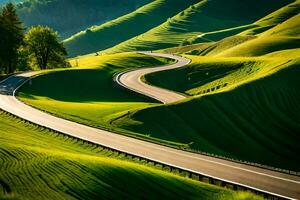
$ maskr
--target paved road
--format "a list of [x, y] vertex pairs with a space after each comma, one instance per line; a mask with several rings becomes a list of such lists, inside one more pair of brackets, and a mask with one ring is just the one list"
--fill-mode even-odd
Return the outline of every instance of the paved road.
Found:
[[207, 175], [243, 185], [287, 197], [298, 199], [300, 198], [300, 177], [290, 175], [250, 166], [229, 161], [202, 155], [183, 151], [136, 139], [82, 125], [50, 115], [26, 105], [18, 100], [14, 96], [14, 91], [25, 81], [29, 78], [37, 74], [37, 72], [31, 72], [13, 76], [0, 83], [0, 108], [20, 117], [49, 128], [75, 137], [124, 152], [155, 161], [184, 169], [198, 173]]
[[190, 63], [190, 59], [174, 55], [157, 53], [141, 52], [143, 54], [161, 57], [170, 58], [178, 61], [173, 64], [160, 67], [144, 68], [136, 70], [118, 74], [116, 80], [119, 84], [131, 90], [145, 95], [153, 98], [166, 104], [171, 103], [185, 99], [186, 97], [182, 95], [172, 91], [149, 85], [145, 83], [141, 80], [142, 76], [150, 73], [167, 70], [175, 69], [186, 65]]

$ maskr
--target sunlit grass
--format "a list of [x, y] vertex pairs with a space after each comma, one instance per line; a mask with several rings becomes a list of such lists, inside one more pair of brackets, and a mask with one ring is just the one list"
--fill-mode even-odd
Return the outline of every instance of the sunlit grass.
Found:
[[[0, 174], [0, 199], [7, 199], [95, 199], [99, 198], [110, 199], [151, 199], [162, 198], [166, 199], [183, 198], [187, 197], [190, 199], [243, 199], [239, 193], [198, 182], [162, 170], [161, 166], [130, 158], [121, 153], [117, 153], [82, 141], [47, 130], [12, 117], [0, 111], [0, 163], [1, 167]], [[256, 195], [254, 199], [260, 199]]]
[[146, 76], [147, 81], [155, 85], [184, 93], [191, 96], [188, 100], [170, 105], [144, 109], [139, 111], [129, 118], [120, 119], [120, 126], [127, 124], [124, 128], [146, 134], [150, 134], [155, 137], [188, 144], [194, 149], [241, 160], [245, 160], [272, 166], [299, 171], [298, 160], [295, 156], [300, 152], [297, 142], [299, 138], [299, 114], [299, 81], [298, 77], [299, 71], [299, 49], [276, 52], [260, 57], [211, 57], [189, 56], [194, 61], [187, 67], [165, 72], [161, 72]]
[[68, 50], [70, 56], [81, 55], [98, 51], [106, 49], [116, 45], [131, 38], [141, 34], [159, 25], [164, 22], [169, 18], [175, 15], [183, 9], [197, 2], [199, 0], [191, 0], [187, 1], [183, 0], [156, 0], [140, 8], [133, 12], [98, 26], [94, 26], [88, 30], [83, 31], [65, 40], [64, 42]]

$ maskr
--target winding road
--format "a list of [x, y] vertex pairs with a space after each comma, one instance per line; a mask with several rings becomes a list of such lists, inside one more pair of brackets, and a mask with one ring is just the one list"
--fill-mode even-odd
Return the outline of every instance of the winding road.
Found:
[[[19, 101], [14, 95], [17, 89], [25, 82], [29, 79], [39, 74], [39, 72], [29, 72], [12, 76], [0, 83], [0, 108], [15, 115], [32, 122], [71, 136], [75, 137], [117, 150], [151, 160], [200, 174], [223, 180], [243, 186], [279, 196], [284, 198], [295, 199], [300, 199], [300, 177], [261, 168], [238, 163], [194, 153], [183, 151], [117, 134], [107, 131], [93, 128], [53, 116], [29, 106]], [[147, 85], [141, 81], [141, 76], [147, 73], [181, 67], [189, 63], [189, 59], [167, 54], [145, 53], [149, 55], [164, 57], [175, 59], [179, 62], [174, 64], [160, 67], [139, 69], [134, 71], [123, 73], [117, 76], [117, 81], [123, 86], [132, 90], [152, 97], [164, 103], [170, 103], [184, 99], [184, 96], [171, 91]]]
[[147, 84], [140, 79], [147, 74], [162, 71], [174, 69], [182, 67], [190, 63], [192, 61], [186, 58], [175, 55], [157, 53], [145, 52], [140, 52], [143, 54], [171, 59], [176, 60], [176, 63], [160, 67], [144, 68], [127, 72], [123, 72], [117, 75], [115, 79], [122, 86], [131, 90], [139, 93], [153, 98], [165, 104], [171, 103], [185, 99], [186, 97], [173, 91], [171, 91]]

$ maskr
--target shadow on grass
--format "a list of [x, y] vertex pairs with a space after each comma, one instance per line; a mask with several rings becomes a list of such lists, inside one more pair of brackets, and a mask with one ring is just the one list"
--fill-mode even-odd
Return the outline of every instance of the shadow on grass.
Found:
[[44, 96], [53, 99], [62, 101], [75, 102], [144, 102], [155, 102], [149, 98], [134, 93], [122, 88], [113, 82], [113, 76], [112, 72], [108, 70], [88, 69], [77, 69], [75, 70], [69, 70], [54, 72], [44, 75], [42, 75], [32, 80], [31, 84], [27, 83], [22, 87], [20, 91], [23, 96], [34, 98], [34, 96]]

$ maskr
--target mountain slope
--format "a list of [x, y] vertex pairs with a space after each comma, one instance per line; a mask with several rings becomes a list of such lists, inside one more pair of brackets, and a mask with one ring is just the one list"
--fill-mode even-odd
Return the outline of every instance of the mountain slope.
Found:
[[184, 0], [156, 0], [148, 4], [129, 14], [125, 15], [121, 17], [98, 26], [95, 26], [86, 30], [76, 34], [69, 38], [64, 41], [65, 45], [67, 48], [70, 56], [74, 56], [76, 55], [90, 53], [109, 48], [122, 42], [145, 32], [162, 23], [185, 8], [200, 0], [192, 0], [188, 1]]

